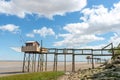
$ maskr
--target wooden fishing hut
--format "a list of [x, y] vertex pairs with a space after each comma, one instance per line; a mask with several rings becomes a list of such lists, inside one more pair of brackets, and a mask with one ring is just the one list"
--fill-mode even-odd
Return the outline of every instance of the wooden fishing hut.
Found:
[[[40, 44], [36, 41], [27, 41], [25, 44], [25, 46], [22, 46], [21, 51], [24, 52], [23, 68], [23, 70], [21, 71], [26, 72], [30, 72], [43, 71], [43, 66], [44, 58], [44, 54], [46, 54], [47, 57], [47, 53], [48, 52], [47, 48], [43, 48], [41, 43], [41, 47]], [[45, 69], [47, 69], [47, 58], [46, 56], [46, 62]]]

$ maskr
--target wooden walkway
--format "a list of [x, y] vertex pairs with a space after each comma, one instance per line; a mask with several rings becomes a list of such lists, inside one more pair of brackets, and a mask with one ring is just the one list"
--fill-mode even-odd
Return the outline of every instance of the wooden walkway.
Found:
[[[66, 57], [67, 55], [71, 55], [72, 57], [72, 70], [70, 70], [74, 72], [75, 70], [75, 56], [82, 55], [87, 55], [91, 56], [92, 62], [91, 60], [92, 68], [94, 68], [94, 56], [114, 56], [114, 52], [112, 43], [108, 45], [101, 49], [78, 49], [66, 48], [62, 49], [52, 48], [48, 48], [47, 47], [48, 51], [47, 53], [42, 53], [42, 51], [40, 53], [31, 52], [27, 53], [24, 53], [23, 68], [23, 72], [35, 72], [43, 71], [47, 71], [47, 65], [48, 59], [48, 55], [52, 54], [53, 56], [54, 54], [54, 58], [53, 71], [57, 71], [58, 61], [59, 54], [60, 55], [64, 55], [64, 71], [66, 71], [66, 64], [67, 62]], [[107, 46], [108, 47], [111, 46], [108, 50]], [[43, 67], [45, 67], [45, 70], [43, 70]], [[41, 51], [42, 49], [42, 48], [41, 46]], [[109, 52], [110, 50], [111, 52], [111, 53]], [[118, 50], [117, 48], [116, 50]], [[37, 71], [36, 70], [37, 67]], [[44, 64], [46, 65], [43, 65]]]

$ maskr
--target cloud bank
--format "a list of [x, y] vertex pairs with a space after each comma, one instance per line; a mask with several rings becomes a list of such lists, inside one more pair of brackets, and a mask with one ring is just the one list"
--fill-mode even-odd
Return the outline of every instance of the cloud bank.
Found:
[[91, 8], [87, 8], [83, 9], [81, 13], [83, 14], [83, 16], [79, 18], [83, 21], [79, 23], [71, 23], [64, 26], [63, 29], [68, 33], [60, 33], [58, 36], [63, 38], [63, 40], [56, 42], [55, 42], [54, 46], [63, 46], [63, 45], [72, 47], [76, 46], [80, 46], [79, 47], [83, 44], [86, 44], [93, 41], [106, 40], [104, 39], [106, 38], [102, 37], [99, 36], [105, 33], [109, 32], [118, 33], [112, 37], [109, 41], [110, 42], [115, 42], [115, 38], [119, 43], [120, 41], [119, 37], [120, 23], [120, 2], [113, 4], [113, 8], [112, 6], [111, 9], [106, 8], [102, 5], [94, 6]]
[[53, 18], [53, 16], [57, 15], [61, 15], [61, 16], [66, 14], [67, 13], [72, 12], [79, 11], [84, 7], [86, 6], [87, 2], [87, 0], [66, 0], [68, 1], [60, 0], [28, 0], [30, 1], [26, 0], [12, 0], [8, 1], [2, 0], [0, 2], [0, 13], [4, 13], [8, 15], [15, 15], [21, 18], [24, 18], [26, 14], [37, 14], [39, 16], [43, 16], [49, 18]]

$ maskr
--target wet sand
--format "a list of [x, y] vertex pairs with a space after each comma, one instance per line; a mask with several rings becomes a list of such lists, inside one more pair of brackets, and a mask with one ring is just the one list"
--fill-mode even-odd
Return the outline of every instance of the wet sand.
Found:
[[[22, 74], [22, 64], [24, 64], [20, 61], [0, 61], [0, 76], [4, 76], [18, 74]], [[88, 62], [75, 62], [75, 70], [82, 69], [92, 68], [92, 65], [87, 63]], [[58, 71], [64, 71], [64, 62], [58, 62], [58, 68], [57, 66]], [[72, 62], [67, 62], [66, 65], [66, 71], [72, 71]], [[53, 62], [48, 62], [47, 72], [48, 71], [53, 71]], [[95, 64], [95, 67], [99, 66], [101, 64]]]

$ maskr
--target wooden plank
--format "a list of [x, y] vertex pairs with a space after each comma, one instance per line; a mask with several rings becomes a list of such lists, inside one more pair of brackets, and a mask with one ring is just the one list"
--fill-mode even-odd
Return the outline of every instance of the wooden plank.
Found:
[[93, 55], [91, 54], [73, 54], [76, 55]]
[[112, 56], [112, 54], [93, 54], [93, 56]]

